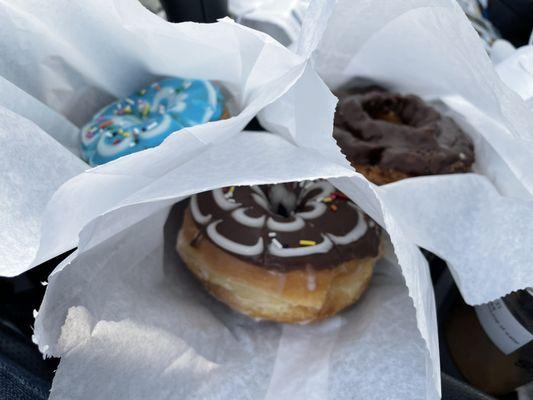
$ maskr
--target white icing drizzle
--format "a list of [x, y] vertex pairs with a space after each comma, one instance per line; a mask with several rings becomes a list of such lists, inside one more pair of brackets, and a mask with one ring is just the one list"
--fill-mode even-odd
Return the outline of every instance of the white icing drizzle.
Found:
[[[157, 110], [159, 108], [160, 104], [163, 100], [175, 99], [175, 93], [176, 91], [174, 87], [168, 86], [166, 86], [159, 89], [154, 96], [152, 102], [152, 107], [150, 107], [154, 110]], [[170, 108], [172, 107], [172, 104], [169, 104]]]
[[276, 184], [278, 185], [273, 185], [270, 189], [269, 201], [270, 201], [272, 211], [273, 210], [279, 210], [281, 205], [290, 213], [297, 208], [298, 200], [295, 192], [288, 189], [285, 185], [281, 184]]
[[223, 189], [216, 189], [212, 191], [213, 197], [216, 203], [219, 207], [225, 211], [228, 211], [233, 210], [237, 208], [242, 205], [239, 203], [233, 202], [226, 198], [222, 190]]
[[310, 291], [314, 291], [316, 288], [316, 275], [314, 270], [311, 265], [306, 265], [307, 288]]
[[[358, 217], [357, 224], [347, 234], [338, 236], [330, 233], [323, 233], [321, 242], [311, 246], [285, 247], [277, 240], [275, 232], [268, 232], [268, 230], [282, 232], [294, 232], [305, 228], [306, 220], [317, 218], [323, 215], [329, 207], [322, 202], [323, 197], [330, 195], [335, 188], [327, 182], [317, 182], [305, 187], [303, 193], [308, 193], [313, 190], [321, 189], [316, 195], [306, 200], [306, 206], [312, 207], [310, 211], [298, 212], [294, 214], [294, 220], [287, 222], [277, 220], [265, 214], [258, 217], [251, 217], [245, 213], [251, 207], [246, 207], [236, 201], [221, 189], [212, 190], [213, 198], [217, 206], [226, 211], [231, 212], [231, 217], [240, 224], [253, 228], [266, 228], [270, 242], [267, 246], [262, 237], [258, 237], [257, 242], [253, 245], [246, 245], [235, 242], [220, 234], [216, 228], [222, 219], [212, 222], [212, 215], [203, 215], [199, 208], [196, 194], [191, 197], [191, 212], [194, 219], [200, 224], [205, 225], [209, 223], [206, 231], [207, 235], [214, 243], [228, 251], [244, 256], [257, 256], [267, 249], [273, 256], [284, 258], [289, 257], [300, 257], [329, 252], [336, 245], [347, 245], [357, 241], [366, 233], [368, 226], [363, 213], [351, 200], [346, 202], [357, 211]], [[256, 203], [270, 213], [271, 209], [268, 198], [258, 186], [252, 186], [253, 190], [250, 194]], [[316, 290], [316, 273], [312, 270], [307, 272], [307, 287], [310, 292]], [[277, 194], [280, 202], [288, 194], [280, 190]]]
[[257, 185], [253, 185], [249, 187], [251, 188], [251, 189], [258, 194], [262, 196], [264, 196], [264, 193], [261, 188]]
[[99, 140], [97, 144], [97, 152], [101, 155], [105, 157], [112, 156], [121, 152], [128, 149], [133, 141], [133, 137], [132, 136], [125, 138], [118, 144], [114, 145], [107, 143], [103, 140]]
[[147, 125], [147, 130], [141, 133], [140, 137], [143, 139], [149, 139], [160, 135], [169, 130], [172, 123], [172, 118], [169, 114], [165, 114], [160, 122], [155, 124], [155, 126], [151, 127], [153, 125]]
[[304, 220], [300, 217], [296, 215], [294, 221], [286, 222], [281, 222], [269, 217], [267, 221], [267, 226], [269, 229], [284, 232], [290, 232], [298, 230], [304, 228], [305, 224]]
[[346, 245], [350, 243], [354, 242], [358, 240], [366, 233], [367, 229], [367, 224], [361, 211], [358, 209], [358, 220], [356, 226], [349, 232], [346, 235], [338, 236], [332, 234], [328, 234], [332, 242], [338, 245]]
[[246, 208], [238, 208], [233, 211], [231, 215], [235, 220], [243, 225], [250, 227], [256, 228], [260, 228], [264, 225], [266, 217], [265, 215], [259, 216], [261, 217], [255, 218], [251, 217], [246, 214]]
[[238, 254], [245, 256], [254, 256], [258, 255], [262, 253], [264, 248], [263, 243], [263, 239], [259, 238], [256, 244], [251, 246], [237, 243], [221, 235], [217, 232], [216, 227], [223, 220], [218, 220], [208, 225], [207, 230], [207, 234], [212, 241], [219, 246], [232, 252]]
[[211, 214], [207, 215], [203, 215], [200, 210], [198, 205], [197, 196], [198, 195], [193, 195], [192, 197], [191, 195], [190, 205], [191, 213], [193, 217], [194, 220], [198, 223], [202, 225], [204, 225], [210, 221], [212, 217], [212, 215]]
[[265, 210], [270, 211], [270, 209], [266, 199], [263, 196], [256, 193], [252, 193], [251, 195], [257, 204], [264, 208]]
[[305, 219], [312, 219], [320, 217], [327, 209], [326, 205], [324, 203], [314, 201], [316, 202], [310, 202], [306, 204], [312, 206], [313, 209], [309, 211], [302, 212], [298, 212], [297, 215]]
[[204, 84], [207, 91], [208, 96], [211, 107], [205, 109], [204, 114], [204, 121], [207, 121], [206, 122], [210, 120], [214, 112], [216, 103], [217, 103], [217, 98], [216, 91], [214, 87], [211, 83], [206, 81]]
[[306, 187], [305, 188], [302, 193], [302, 197], [303, 197], [313, 190], [320, 189], [320, 192], [313, 196], [312, 199], [321, 198], [326, 196], [330, 194], [335, 190], [334, 188], [329, 182], [325, 181], [317, 181], [319, 182], [314, 182]]
[[331, 249], [333, 245], [330, 239], [326, 236], [322, 235], [323, 241], [318, 244], [311, 246], [307, 246], [291, 248], [279, 248], [272, 243], [271, 242], [268, 248], [271, 254], [275, 256], [282, 257], [291, 257], [306, 256], [311, 254], [320, 253], [326, 253]]

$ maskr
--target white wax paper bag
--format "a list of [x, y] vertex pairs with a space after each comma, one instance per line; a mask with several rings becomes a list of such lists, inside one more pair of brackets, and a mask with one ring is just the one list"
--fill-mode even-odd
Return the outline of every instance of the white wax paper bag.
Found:
[[[4, 132], [5, 146], [0, 149], [3, 165], [19, 178], [16, 185], [8, 179], [2, 193], [22, 199], [1, 212], [25, 214], [27, 221], [35, 227], [43, 226], [43, 237], [39, 237], [39, 229], [26, 229], [6, 215], [1, 218], [9, 223], [0, 225], [1, 236], [10, 236], [16, 231], [25, 232], [28, 240], [2, 243], [0, 251], [9, 261], [0, 267], [0, 275], [13, 276], [75, 246], [79, 231], [84, 224], [150, 182], [153, 177], [164, 174], [209, 143], [240, 132], [260, 109], [284, 93], [305, 70], [306, 60], [292, 53], [266, 35], [240, 26], [228, 20], [213, 24], [171, 24], [152, 14], [136, 0], [74, 2], [59, 0], [46, 2], [23, 0], [18, 2], [0, 1], [0, 89], [2, 93], [1, 105], [32, 121], [63, 145], [43, 148], [26, 133], [26, 124], [6, 120], [10, 125]], [[112, 166], [87, 171], [89, 177], [81, 183], [77, 180], [55, 196], [55, 201], [61, 203], [63, 216], [55, 220], [43, 216], [43, 207], [60, 184], [73, 175], [54, 171], [50, 174], [63, 175], [64, 179], [46, 179], [46, 172], [42, 169], [44, 179], [40, 179], [41, 197], [34, 203], [32, 185], [35, 166], [50, 163], [79, 154], [78, 129], [101, 107], [113, 99], [126, 95], [148, 83], [164, 76], [178, 76], [216, 80], [228, 93], [228, 107], [234, 118], [201, 127], [193, 133], [183, 131], [177, 145], [176, 156], [164, 162], [159, 156], [144, 154], [133, 168], [119, 172]], [[24, 146], [35, 158], [31, 163], [20, 163], [18, 159]], [[70, 229], [68, 233], [55, 235], [55, 223]], [[70, 202], [65, 201], [65, 191], [79, 194]], [[77, 171], [81, 173], [83, 164], [79, 162]], [[17, 145], [23, 137], [25, 146]]]
[[[17, 266], [23, 264], [29, 265], [33, 256], [27, 249], [36, 249], [39, 244], [41, 224], [41, 216], [44, 212], [47, 203], [57, 188], [66, 181], [84, 170], [86, 166], [81, 160], [63, 149], [61, 145], [33, 123], [6, 109], [0, 105], [0, 146], [2, 155], [0, 159], [0, 238], [2, 253], [0, 260], [2, 274], [15, 276], [19, 271]], [[40, 157], [45, 153], [55, 154], [55, 157]]]
[[525, 100], [529, 107], [533, 109], [533, 44], [531, 44], [517, 49], [513, 54], [496, 65], [496, 71], [504, 83], [510, 88], [518, 94], [521, 98]]
[[[308, 35], [317, 43], [316, 32], [323, 33], [313, 57], [315, 69], [331, 90], [337, 90], [356, 78], [364, 78], [399, 92], [418, 94], [455, 119], [473, 139], [476, 149], [475, 174], [420, 177], [369, 189], [375, 193], [375, 205], [367, 211], [380, 221], [384, 220], [380, 213], [387, 213], [397, 226], [398, 235], [435, 253], [448, 261], [461, 292], [469, 304], [479, 304], [533, 284], [532, 262], [533, 232], [530, 228], [533, 222], [533, 174], [530, 166], [533, 159], [533, 115], [522, 101], [500, 81], [477, 35], [460, 8], [453, 0], [415, 0], [398, 2], [355, 0], [333, 2], [314, 1], [310, 5], [330, 17], [325, 28], [320, 13], [309, 14], [302, 30], [302, 44]], [[299, 128], [314, 129], [301, 120], [306, 118], [292, 97], [298, 86], [261, 113], [261, 122], [271, 130], [281, 130], [299, 144], [304, 134]], [[357, 177], [342, 188], [349, 192], [349, 185], [354, 186], [354, 196], [362, 196], [364, 186]], [[331, 100], [325, 98], [321, 110], [332, 120]], [[290, 118], [295, 120], [284, 126], [279, 122]], [[409, 275], [404, 266], [404, 272], [410, 288]], [[331, 124], [324, 135], [331, 135]], [[364, 198], [371, 198], [365, 187]], [[389, 233], [397, 230], [385, 225]], [[279, 109], [285, 110], [280, 118]]]
[[[133, 267], [135, 256], [141, 258], [143, 267], [163, 268], [154, 259], [144, 264], [144, 257], [153, 249], [142, 242], [162, 225], [161, 218], [172, 203], [192, 193], [230, 184], [246, 184], [323, 177], [351, 177], [353, 173], [331, 139], [318, 130], [309, 132], [298, 148], [272, 136], [239, 135], [237, 142], [232, 139], [255, 113], [297, 84], [297, 98], [303, 112], [311, 116], [305, 121], [308, 126], [327, 126], [329, 116], [321, 113], [310, 114], [308, 110], [318, 110], [323, 96], [333, 108], [335, 100], [313, 70], [307, 67], [305, 50], [300, 57], [291, 53], [266, 37], [226, 22], [208, 27], [188, 24], [174, 26], [164, 23], [130, 2], [114, 1], [108, 14], [100, 15], [103, 4], [95, 2], [81, 5], [57, 1], [44, 5], [33, 2], [5, 6], [2, 11], [7, 26], [23, 27], [29, 36], [20, 35], [16, 38], [28, 52], [24, 60], [6, 43], [12, 61], [3, 63], [2, 76], [19, 90], [13, 92], [33, 96], [42, 104], [77, 125], [94, 111], [92, 106], [78, 107], [81, 98], [98, 103], [125, 94], [138, 86], [132, 80], [170, 74], [187, 75], [194, 66], [194, 77], [214, 78], [230, 90], [240, 113], [231, 119], [180, 131], [155, 149], [132, 155], [83, 173], [67, 182], [54, 194], [43, 217], [41, 243], [32, 265], [79, 244], [79, 250], [56, 271], [36, 327], [36, 339], [44, 352], [64, 356], [66, 364], [53, 387], [71, 391], [67, 396], [56, 388], [59, 397], [91, 395], [86, 386], [73, 387], [68, 383], [81, 371], [73, 366], [91, 359], [124, 372], [117, 387], [124, 391], [134, 380], [142, 383], [131, 392], [176, 393], [175, 379], [167, 379], [167, 390], [151, 391], [150, 379], [140, 381], [140, 369], [125, 371], [129, 357], [142, 349], [138, 333], [129, 336], [136, 346], [119, 349], [115, 335], [128, 334], [128, 324], [107, 326], [105, 322], [116, 320], [99, 312], [98, 306], [112, 311], [114, 305], [131, 304], [125, 318], [136, 312], [136, 303], [118, 289], [124, 276], [92, 266], [114, 265], [122, 273]], [[414, 398], [436, 398], [438, 390], [438, 362], [435, 321], [426, 263], [414, 246], [405, 243], [402, 249], [403, 263], [411, 263], [413, 271], [421, 271], [415, 291], [423, 294], [413, 299], [429, 302], [422, 317], [417, 307], [418, 325], [427, 344], [420, 337], [413, 318], [414, 312], [398, 274], [389, 276], [385, 281], [386, 291], [373, 291], [376, 300], [368, 310], [349, 320], [350, 330], [337, 320], [316, 329], [302, 330], [287, 329], [273, 345], [282, 348], [299, 347], [297, 354], [275, 356], [273, 371], [247, 399], [263, 392], [267, 399], [289, 394], [303, 398], [330, 393], [334, 397], [354, 397], [348, 382], [356, 382], [361, 395], [404, 399], [409, 392]], [[152, 358], [143, 353], [148, 361], [166, 353], [186, 381], [190, 382], [178, 356], [183, 346], [157, 331], [148, 343], [156, 343]], [[93, 323], [110, 334], [111, 343], [96, 336], [88, 352], [78, 353], [80, 358], [68, 358], [82, 348]], [[100, 376], [82, 375], [84, 385], [103, 388], [102, 396], [109, 395], [109, 372]], [[210, 380], [205, 390], [209, 395], [231, 398], [239, 381], [229, 380], [229, 392], [223, 392]], [[184, 36], [188, 45], [178, 48], [190, 56], [184, 65], [182, 56], [172, 56], [168, 49], [181, 43]], [[186, 357], [191, 356], [191, 371], [201, 370], [204, 362], [193, 355], [204, 346], [196, 347]], [[109, 54], [119, 54], [127, 66], [97, 62]], [[286, 368], [291, 365], [308, 366], [293, 380], [287, 379]], [[68, 307], [84, 305], [67, 319], [64, 335], [59, 335]], [[79, 280], [59, 280], [66, 272], [80, 269]], [[88, 292], [82, 282], [100, 281], [110, 282], [109, 289], [97, 284]], [[135, 291], [135, 298], [152, 297], [154, 291], [147, 284], [146, 292]], [[160, 372], [149, 377], [167, 378], [170, 367], [160, 364]], [[139, 322], [150, 332], [154, 328], [149, 318]], [[106, 355], [108, 345], [117, 350], [117, 359]], [[166, 313], [153, 319], [165, 321], [170, 317]], [[329, 350], [339, 353], [335, 359], [323, 343], [330, 344]], [[389, 324], [395, 314], [399, 318], [395, 324]], [[368, 202], [364, 207], [369, 210], [375, 203]], [[123, 237], [132, 241], [127, 245], [122, 243]], [[19, 273], [28, 266], [19, 264]], [[357, 372], [343, 376], [345, 370]], [[377, 351], [389, 347], [389, 353]], [[337, 361], [328, 365], [328, 357]], [[391, 358], [390, 352], [400, 353]]]
[[[51, 399], [147, 398], [228, 399], [384, 399], [431, 399], [439, 397], [431, 375], [430, 355], [417, 328], [414, 309], [399, 269], [394, 261], [381, 260], [370, 288], [358, 305], [320, 324], [305, 326], [290, 326], [254, 321], [233, 312], [207, 295], [181, 264], [175, 250], [176, 235], [181, 220], [179, 207], [172, 212], [164, 229], [170, 207], [185, 195], [226, 185], [262, 183], [354, 175], [353, 171], [323, 157], [312, 150], [300, 148], [272, 134], [246, 132], [210, 146], [187, 162], [153, 181], [148, 190], [136, 193], [136, 198], [92, 220], [82, 230], [78, 249], [62, 263], [50, 277], [44, 301], [36, 320], [35, 339], [44, 353], [62, 357], [52, 389]], [[170, 139], [161, 145], [163, 149], [173, 144]], [[127, 157], [121, 164], [132, 163], [133, 157]]]

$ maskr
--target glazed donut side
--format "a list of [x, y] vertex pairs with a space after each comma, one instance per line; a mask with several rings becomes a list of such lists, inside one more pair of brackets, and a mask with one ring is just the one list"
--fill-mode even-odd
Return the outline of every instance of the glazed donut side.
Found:
[[319, 270], [302, 268], [284, 272], [266, 269], [245, 261], [223, 250], [207, 240], [202, 241], [195, 245], [192, 244], [201, 232], [191, 216], [190, 210], [187, 210], [177, 241], [177, 250], [186, 266], [204, 286], [209, 293], [235, 310], [257, 319], [264, 319], [286, 323], [303, 323], [320, 320], [333, 315], [357, 301], [367, 288], [371, 278], [374, 264], [380, 255], [344, 262], [332, 268]]
[[356, 206], [325, 180], [303, 184], [266, 185], [262, 187], [233, 187], [226, 191], [220, 189], [192, 196], [177, 243], [177, 249], [186, 265], [208, 289], [213, 295], [238, 310], [253, 317], [285, 322], [309, 321], [330, 316], [357, 300], [367, 286], [372, 274], [372, 268], [380, 253], [381, 229]]

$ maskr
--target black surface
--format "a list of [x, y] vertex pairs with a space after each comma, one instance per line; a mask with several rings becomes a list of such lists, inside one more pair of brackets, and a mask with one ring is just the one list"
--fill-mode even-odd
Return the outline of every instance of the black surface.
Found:
[[53, 269], [67, 254], [55, 258], [18, 277], [10, 278], [0, 278], [0, 399], [47, 399], [53, 376], [58, 363], [59, 359], [48, 359], [44, 360], [36, 345], [32, 343], [33, 325], [33, 311], [39, 308], [45, 289], [41, 282], [46, 282], [48, 276]]
[[467, 384], [455, 378], [450, 376], [443, 372], [441, 375], [442, 382], [442, 386], [443, 400], [495, 400], [494, 398], [487, 395], [471, 387]]
[[216, 22], [217, 19], [222, 18], [228, 15], [228, 0], [161, 0], [161, 3], [166, 13], [168, 20], [172, 22], [184, 22], [188, 21], [206, 23]]
[[490, 0], [488, 4], [487, 15], [489, 19], [499, 31], [503, 37], [512, 43], [516, 47], [526, 45], [533, 29], [533, 0]]

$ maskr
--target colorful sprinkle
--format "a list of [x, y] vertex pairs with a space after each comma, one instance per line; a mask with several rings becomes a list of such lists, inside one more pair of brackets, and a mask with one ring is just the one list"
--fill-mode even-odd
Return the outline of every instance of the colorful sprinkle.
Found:
[[349, 200], [349, 199], [344, 193], [340, 192], [334, 192], [330, 195], [333, 199], [338, 198], [339, 198], [343, 200]]
[[299, 243], [301, 246], [312, 246], [316, 245], [316, 241], [308, 240], [300, 240]]
[[338, 206], [334, 204], [332, 204], [331, 206], [330, 204], [330, 209], [334, 212], [336, 212], [338, 210]]
[[113, 121], [112, 120], [108, 120], [99, 125], [99, 128], [102, 129], [103, 129], [112, 125], [113, 123]]
[[155, 128], [158, 124], [158, 123], [154, 121], [155, 122], [153, 122], [146, 127], [148, 131], [149, 130]]
[[118, 144], [119, 142], [120, 144], [120, 139], [116, 138], [118, 139], [116, 139], [111, 143], [114, 145]]
[[322, 200], [323, 203], [328, 203], [333, 201], [333, 199], [329, 196], [325, 197]]
[[268, 234], [269, 238], [270, 236], [271, 238], [276, 236], [276, 233], [274, 232], [269, 232]]
[[150, 105], [146, 103], [144, 107], [142, 112], [142, 116], [146, 118], [150, 112]]
[[[99, 165], [119, 157], [123, 154], [123, 146], [130, 145], [134, 141], [136, 145], [135, 152], [148, 147], [154, 147], [176, 129], [176, 123], [186, 120], [188, 124], [195, 125], [204, 123], [211, 119], [218, 119], [222, 111], [222, 103], [223, 97], [218, 87], [207, 81], [194, 81], [194, 87], [199, 89], [188, 94], [183, 78], [169, 78], [138, 89], [129, 96], [116, 101], [101, 110], [85, 128], [81, 129], [82, 149], [83, 157], [92, 165]], [[144, 140], [143, 135], [149, 125], [151, 137]], [[122, 145], [112, 146], [118, 138]], [[209, 115], [205, 112], [199, 111], [212, 111]], [[91, 129], [95, 130], [91, 133], [87, 133]], [[189, 108], [190, 103], [195, 106]], [[117, 131], [123, 127], [123, 131]], [[108, 151], [104, 151], [104, 145]], [[132, 152], [130, 148], [126, 152]], [[161, 121], [167, 122], [162, 125]]]
[[230, 198], [232, 197], [234, 192], [235, 188], [236, 187], [232, 186], [225, 192], [225, 197], [229, 199]]

